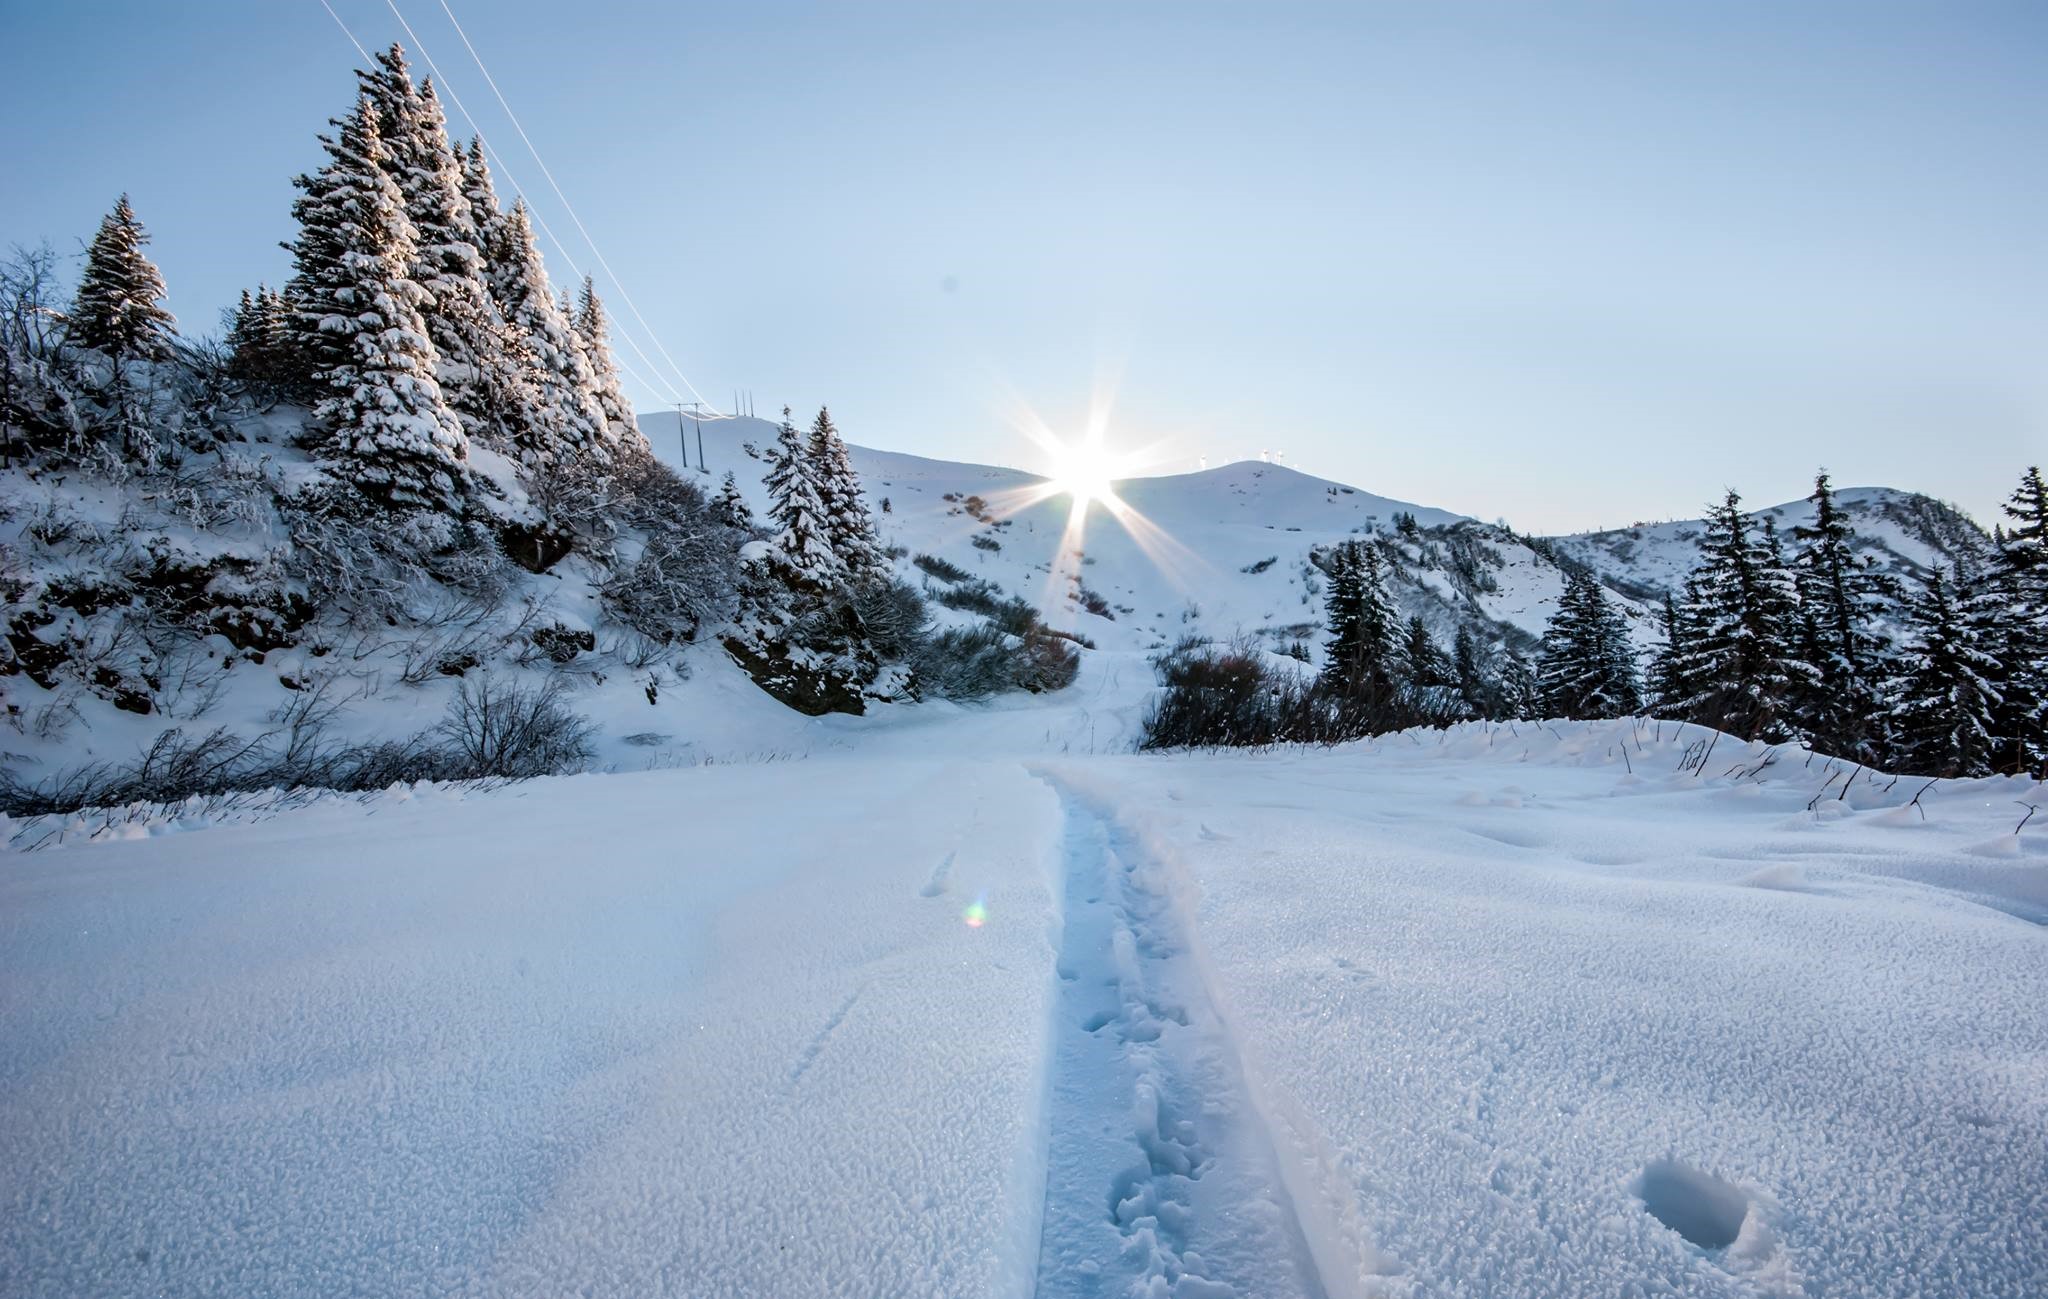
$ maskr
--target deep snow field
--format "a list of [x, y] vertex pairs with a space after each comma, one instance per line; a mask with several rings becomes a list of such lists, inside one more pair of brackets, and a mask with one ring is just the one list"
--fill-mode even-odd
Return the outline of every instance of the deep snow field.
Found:
[[[0, 862], [0, 1286], [4, 1296], [1332, 1296], [2031, 1296], [2048, 1293], [2048, 821], [2013, 832], [2039, 786], [1875, 778], [1721, 739], [1700, 776], [1678, 769], [1704, 731], [1634, 723], [1468, 726], [1319, 750], [1136, 757], [1125, 752], [1150, 673], [1138, 655], [1101, 652], [1059, 696], [791, 722], [725, 738], [727, 761], [472, 791], [427, 788], [198, 817], [171, 809], [89, 842], [44, 830]], [[692, 684], [712, 699], [744, 682], [706, 665]]]

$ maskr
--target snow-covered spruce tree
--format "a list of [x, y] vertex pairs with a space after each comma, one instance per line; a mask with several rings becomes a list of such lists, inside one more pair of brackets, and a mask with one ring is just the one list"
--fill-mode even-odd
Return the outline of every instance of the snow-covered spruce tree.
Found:
[[756, 526], [751, 510], [740, 491], [733, 473], [729, 470], [724, 476], [720, 489], [713, 499], [710, 507], [713, 517], [725, 526], [739, 532], [751, 533]]
[[1499, 716], [1510, 719], [1533, 719], [1541, 715], [1542, 684], [1534, 668], [1520, 655], [1508, 649], [1500, 655], [1496, 676], [1500, 711]]
[[890, 570], [844, 441], [831, 421], [828, 409], [822, 407], [810, 431], [808, 454], [817, 494], [825, 510], [829, 542], [853, 587], [863, 587], [888, 578]]
[[593, 377], [598, 407], [606, 422], [612, 442], [644, 441], [635, 421], [631, 405], [624, 393], [619, 368], [610, 343], [609, 317], [595, 289], [592, 277], [585, 275], [573, 318], [574, 331], [581, 340]]
[[1938, 568], [1930, 572], [1922, 588], [1905, 606], [1907, 647], [1899, 657], [1890, 714], [1895, 747], [1889, 761], [1904, 770], [1933, 776], [1977, 776], [1991, 773], [1995, 745], [1995, 714], [2000, 702], [1993, 681], [2001, 666], [1978, 643], [1980, 620], [1973, 618], [1967, 576], [1958, 572], [1953, 588]]
[[1490, 718], [1498, 715], [1498, 691], [1487, 646], [1468, 624], [1460, 623], [1455, 634], [1451, 659], [1451, 670], [1458, 694], [1468, 715], [1478, 718]]
[[1796, 590], [1791, 575], [1774, 552], [1774, 529], [1759, 538], [1740, 508], [1740, 496], [1732, 490], [1709, 513], [1701, 563], [1690, 579], [1680, 615], [1686, 638], [1674, 668], [1692, 692], [1671, 709], [1674, 715], [1751, 739], [1781, 740], [1791, 736], [1797, 700], [1813, 687], [1814, 670], [1796, 656]]
[[853, 604], [848, 572], [831, 546], [828, 516], [818, 493], [807, 443], [785, 412], [774, 447], [768, 453], [769, 522], [776, 530], [775, 539], [746, 546], [741, 616], [725, 648], [761, 687], [790, 706], [814, 715], [834, 711], [860, 713], [882, 675], [881, 666]]
[[553, 295], [524, 201], [517, 201], [495, 228], [487, 251], [495, 295], [505, 323], [509, 344], [531, 378], [537, 400], [531, 424], [515, 430], [517, 450], [530, 471], [564, 468], [586, 457], [608, 460], [613, 442], [599, 406], [595, 380], [573, 328]]
[[1404, 701], [1416, 721], [1439, 724], [1457, 720], [1467, 715], [1456, 687], [1457, 683], [1452, 664], [1434, 640], [1422, 618], [1417, 614], [1409, 619], [1402, 631], [1399, 646], [1399, 669]]
[[1653, 655], [1648, 691], [1651, 710], [1661, 716], [1683, 717], [1683, 707], [1696, 692], [1687, 674], [1687, 658], [1697, 629], [1687, 613], [1699, 605], [1696, 580], [1688, 578], [1684, 602], [1667, 593], [1663, 601], [1660, 624], [1663, 639]]
[[454, 513], [461, 508], [468, 443], [435, 378], [436, 355], [420, 313], [428, 295], [407, 273], [417, 258], [414, 232], [397, 187], [385, 171], [375, 103], [363, 94], [354, 113], [338, 122], [335, 136], [322, 138], [331, 160], [315, 177], [301, 177], [302, 196], [293, 209], [302, 226], [295, 252], [294, 307], [303, 337], [309, 324], [320, 339], [324, 364], [314, 375], [326, 394], [313, 413], [339, 473], [369, 495], [394, 505]]
[[1976, 617], [1985, 650], [2001, 664], [1993, 680], [2002, 699], [1995, 713], [1997, 751], [1993, 764], [1998, 771], [2020, 774], [2048, 769], [2048, 491], [2038, 467], [2030, 467], [2002, 509], [2014, 525], [1999, 538], [1999, 559]]
[[253, 295], [244, 290], [233, 317], [227, 341], [229, 351], [228, 370], [231, 377], [268, 396], [282, 395], [292, 384], [291, 310], [281, 292], [260, 285]]
[[384, 169], [399, 188], [416, 235], [416, 257], [408, 273], [429, 295], [421, 313], [437, 355], [436, 378], [450, 407], [457, 415], [467, 436], [505, 444], [510, 440], [498, 387], [509, 358], [504, 356], [504, 332], [486, 282], [482, 243], [466, 188], [462, 162], [448, 135], [445, 116], [431, 81], [415, 87], [401, 47], [395, 44], [375, 57], [376, 68], [358, 74], [377, 108], [380, 131], [385, 144]]
[[837, 594], [846, 584], [846, 572], [831, 542], [831, 527], [827, 509], [818, 492], [814, 468], [806, 442], [791, 421], [786, 407], [775, 445], [768, 451], [769, 469], [764, 481], [770, 493], [769, 519], [778, 532], [774, 544], [777, 566], [783, 577], [783, 585], [798, 593]]
[[1827, 473], [1818, 473], [1810, 500], [1816, 510], [1813, 524], [1794, 527], [1794, 536], [1802, 548], [1793, 563], [1799, 596], [1797, 622], [1801, 656], [1814, 670], [1814, 677], [1798, 706], [1800, 726], [1818, 750], [1864, 762], [1876, 755], [1873, 725], [1879, 711], [1879, 687], [1885, 643], [1876, 627], [1889, 605], [1889, 583], [1854, 552], [1854, 531], [1836, 503]]
[[103, 353], [116, 362], [165, 360], [171, 355], [174, 319], [161, 304], [166, 292], [160, 271], [142, 250], [150, 240], [124, 193], [104, 220], [88, 249], [85, 267], [68, 320], [67, 342]]
[[1330, 634], [1318, 687], [1334, 704], [1340, 731], [1363, 735], [1401, 725], [1399, 690], [1400, 664], [1395, 611], [1385, 585], [1384, 565], [1377, 545], [1353, 540], [1339, 544], [1328, 560], [1327, 626]]
[[170, 359], [173, 318], [160, 304], [166, 290], [160, 273], [142, 250], [149, 239], [124, 193], [100, 227], [88, 250], [85, 269], [66, 323], [68, 345], [104, 356], [107, 372], [90, 380], [95, 387], [103, 383], [95, 403], [108, 407], [120, 432], [122, 452], [125, 457], [149, 459], [153, 452], [147, 396], [153, 385], [147, 378], [130, 374], [131, 367]]
[[1546, 715], [1578, 719], [1624, 717], [1640, 708], [1640, 689], [1633, 648], [1625, 622], [1592, 575], [1568, 570], [1557, 610], [1549, 621], [1543, 637], [1539, 670], [1542, 686], [1542, 708]]

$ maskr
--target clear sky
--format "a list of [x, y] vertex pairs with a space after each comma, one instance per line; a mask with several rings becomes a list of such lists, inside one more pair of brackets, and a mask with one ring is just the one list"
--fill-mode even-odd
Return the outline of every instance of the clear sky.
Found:
[[[2048, 4], [1232, 4], [632, 4], [609, 0], [448, 0], [570, 201], [680, 371], [717, 406], [749, 388], [760, 410], [829, 404], [855, 441], [927, 454], [1040, 467], [1010, 418], [1019, 402], [1060, 430], [1078, 427], [1097, 383], [1117, 379], [1113, 441], [1167, 444], [1166, 470], [1275, 450], [1300, 467], [1385, 494], [1549, 532], [1692, 514], [1727, 485], [1759, 505], [1801, 495], [1822, 463], [1839, 484], [1911, 487], [1957, 501], [1987, 524], [2025, 464], [2048, 458]], [[77, 247], [120, 191], [132, 193], [185, 326], [205, 333], [242, 286], [285, 277], [291, 175], [320, 161], [313, 133], [350, 102], [356, 51], [317, 0], [0, 1], [0, 62], [14, 121], [0, 147], [0, 241]], [[593, 261], [435, 0], [399, 0], [399, 9], [580, 265]], [[401, 35], [386, 0], [331, 0], [368, 47]], [[666, 403], [675, 378], [645, 334], [639, 400]]]

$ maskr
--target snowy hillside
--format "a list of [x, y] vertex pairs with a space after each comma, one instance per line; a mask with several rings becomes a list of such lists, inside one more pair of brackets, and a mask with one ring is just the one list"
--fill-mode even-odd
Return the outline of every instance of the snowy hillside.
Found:
[[488, 793], [430, 788], [133, 821], [134, 841], [71, 841], [0, 865], [0, 1292], [24, 1295], [935, 1296], [1691, 1296], [2023, 1299], [2048, 1279], [2048, 1079], [2046, 838], [2012, 827], [2043, 791], [2010, 779], [1899, 783], [1728, 740], [1692, 775], [1699, 729], [1618, 723], [1467, 727], [1298, 753], [1088, 758], [1074, 738], [1135, 708], [1143, 682], [1094, 679], [1027, 709], [829, 719], [841, 743], [801, 761], [540, 780]]
[[[1834, 495], [1844, 517], [1855, 530], [1858, 550], [1874, 562], [1878, 571], [1901, 579], [1917, 577], [1934, 568], [1948, 567], [1960, 555], [1987, 562], [1991, 555], [1990, 539], [1980, 527], [1951, 507], [1928, 497], [1891, 488], [1838, 488]], [[1617, 590], [1651, 598], [1679, 591], [1698, 557], [1698, 544], [1704, 530], [1700, 520], [1683, 520], [1547, 539], [1561, 553], [1584, 564]], [[1813, 524], [1814, 507], [1804, 499], [1750, 512], [1755, 521], [1771, 520], [1790, 547], [1795, 528]]]
[[[1097, 505], [1088, 518], [1079, 560], [1063, 549], [1071, 506], [1064, 495], [1016, 508], [1043, 479], [1019, 470], [928, 459], [859, 446], [856, 429], [853, 457], [885, 539], [916, 553], [934, 554], [1044, 606], [1053, 624], [1084, 634], [1104, 649], [1157, 649], [1190, 634], [1226, 639], [1252, 632], [1276, 650], [1299, 638], [1313, 649], [1319, 637], [1321, 576], [1308, 561], [1312, 550], [1364, 534], [1391, 539], [1401, 560], [1391, 584], [1404, 614], [1420, 614], [1441, 639], [1463, 620], [1523, 645], [1541, 632], [1563, 587], [1554, 555], [1588, 566], [1609, 587], [1645, 647], [1655, 638], [1654, 605], [1695, 565], [1702, 524], [1692, 520], [1537, 540], [1445, 510], [1391, 499], [1274, 464], [1245, 461], [1194, 473], [1133, 479], [1119, 484], [1117, 494], [1151, 525], [1135, 534]], [[1862, 488], [1837, 493], [1862, 546], [1889, 573], [1913, 575], [1958, 552], [1982, 555], [1989, 539], [1973, 522], [1929, 498], [1889, 488]], [[743, 418], [689, 425], [690, 466], [697, 470], [699, 439], [712, 468], [706, 480], [733, 470], [758, 513], [767, 506], [758, 463], [742, 449], [772, 442], [773, 423]], [[641, 415], [639, 424], [661, 459], [683, 468], [675, 413]], [[1812, 516], [1804, 500], [1764, 509], [1786, 536]], [[1092, 614], [1078, 596], [1085, 590], [1101, 595], [1108, 611]], [[1397, 524], [1403, 514], [1416, 520], [1412, 534]]]

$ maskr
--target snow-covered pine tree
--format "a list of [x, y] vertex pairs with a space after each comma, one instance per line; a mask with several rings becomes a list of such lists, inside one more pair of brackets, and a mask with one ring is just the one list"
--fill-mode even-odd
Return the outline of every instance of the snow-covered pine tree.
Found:
[[472, 136], [466, 148], [460, 152], [462, 194], [470, 207], [472, 224], [477, 232], [478, 245], [484, 256], [483, 271], [486, 284], [496, 295], [502, 271], [491, 259], [492, 250], [502, 242], [501, 226], [505, 217], [498, 200], [480, 136]]
[[1450, 661], [1434, 640], [1422, 618], [1417, 614], [1409, 619], [1402, 632], [1399, 645], [1399, 670], [1405, 701], [1417, 720], [1432, 723], [1446, 723], [1467, 716]]
[[1496, 674], [1500, 716], [1511, 719], [1533, 719], [1541, 715], [1541, 681], [1527, 660], [1511, 649], [1500, 654]]
[[400, 45], [376, 55], [374, 70], [357, 73], [376, 107], [385, 150], [384, 168], [398, 186], [417, 238], [416, 260], [409, 274], [430, 296], [422, 314], [437, 355], [436, 378], [450, 407], [456, 412], [467, 435], [504, 444], [511, 440], [502, 393], [502, 373], [510, 362], [504, 354], [504, 334], [486, 281], [481, 239], [466, 190], [462, 160], [449, 138], [445, 116], [431, 81], [415, 87]]
[[316, 177], [300, 179], [305, 193], [293, 208], [301, 223], [293, 305], [303, 333], [309, 325], [322, 337], [325, 363], [315, 375], [327, 394], [314, 411], [343, 475], [369, 494], [396, 506], [455, 512], [461, 508], [468, 442], [435, 381], [435, 354], [420, 313], [427, 294], [406, 272], [417, 258], [413, 229], [397, 186], [384, 170], [375, 103], [365, 94], [332, 137], [321, 137], [331, 160]]
[[253, 357], [261, 344], [254, 343], [260, 332], [258, 300], [249, 290], [243, 289], [233, 310], [225, 343], [230, 353], [230, 372], [236, 372], [248, 358]]
[[720, 489], [711, 502], [710, 509], [713, 518], [725, 526], [744, 533], [751, 533], [756, 526], [751, 510], [740, 491], [733, 473], [729, 470], [724, 476]]
[[1386, 589], [1383, 561], [1376, 545], [1355, 540], [1343, 542], [1332, 556], [1326, 608], [1331, 635], [1321, 682], [1340, 702], [1347, 727], [1373, 729], [1395, 724], [1399, 667], [1398, 628], [1394, 607]]
[[1630, 714], [1640, 707], [1640, 690], [1633, 646], [1625, 623], [1595, 578], [1581, 571], [1567, 571], [1557, 610], [1545, 628], [1539, 665], [1544, 714], [1577, 719], [1613, 718]]
[[1499, 703], [1497, 685], [1493, 678], [1487, 647], [1467, 624], [1461, 623], [1454, 637], [1451, 659], [1451, 671], [1459, 696], [1472, 717], [1491, 717], [1496, 715]]
[[1997, 771], [2021, 774], [2048, 769], [2048, 488], [2038, 467], [2029, 467], [2011, 497], [2000, 506], [2013, 523], [1999, 538], [1999, 561], [1977, 619], [1986, 651], [1998, 659], [2000, 668], [1994, 679], [2002, 700], [1995, 713], [1997, 748], [1994, 764]]
[[593, 377], [598, 406], [607, 424], [612, 441], [623, 444], [645, 443], [644, 437], [638, 430], [631, 405], [624, 393], [619, 368], [610, 343], [609, 317], [590, 277], [586, 275], [583, 280], [573, 319], [575, 331], [581, 340]]
[[1687, 634], [1674, 669], [1693, 693], [1672, 708], [1675, 715], [1750, 739], [1788, 739], [1796, 700], [1811, 687], [1814, 671], [1797, 657], [1796, 628], [1789, 619], [1796, 606], [1795, 586], [1780, 557], [1773, 556], [1775, 529], [1758, 537], [1740, 508], [1740, 496], [1732, 490], [1709, 513], [1701, 563], [1689, 580], [1679, 619]]
[[1400, 660], [1403, 677], [1410, 686], [1420, 689], [1432, 689], [1452, 684], [1453, 680], [1450, 665], [1419, 614], [1410, 617], [1403, 630], [1400, 648]]
[[1953, 588], [1938, 568], [1930, 572], [1922, 588], [1904, 607], [1908, 648], [1898, 658], [1891, 717], [1895, 748], [1890, 761], [1906, 770], [1934, 776], [1976, 776], [1990, 773], [1996, 745], [1995, 720], [1999, 699], [1993, 680], [2001, 666], [1977, 643], [1981, 620], [1973, 616], [1969, 577], [1959, 570]]
[[134, 214], [128, 196], [123, 194], [102, 222], [88, 249], [86, 264], [67, 323], [67, 341], [77, 346], [100, 351], [116, 362], [162, 360], [170, 356], [174, 318], [161, 304], [167, 290], [159, 270], [143, 251], [149, 236]]
[[769, 470], [764, 479], [771, 499], [769, 518], [778, 531], [775, 541], [776, 567], [789, 589], [807, 593], [833, 593], [846, 586], [847, 573], [831, 543], [831, 528], [825, 504], [818, 495], [808, 444], [793, 424], [786, 406], [775, 444], [768, 452]]
[[537, 398], [532, 423], [513, 431], [521, 458], [530, 469], [563, 468], [585, 457], [609, 460], [612, 442], [598, 403], [595, 380], [573, 328], [553, 295], [524, 201], [517, 201], [495, 228], [487, 251], [496, 299], [502, 313], [512, 351], [523, 361]]
[[1802, 658], [1812, 667], [1815, 676], [1798, 707], [1800, 724], [1817, 749], [1864, 762], [1875, 756], [1873, 723], [1879, 712], [1879, 687], [1885, 643], [1876, 628], [1889, 603], [1889, 583], [1854, 552], [1854, 532], [1835, 501], [1828, 474], [1818, 473], [1810, 500], [1815, 510], [1813, 524], [1796, 526], [1793, 535], [1802, 547], [1794, 563], [1799, 610], [1796, 622]]
[[230, 375], [243, 383], [275, 395], [291, 385], [292, 369], [290, 343], [291, 313], [281, 293], [260, 284], [254, 295], [244, 289], [232, 320], [227, 342], [230, 353], [228, 367]]
[[861, 587], [887, 578], [889, 567], [845, 445], [825, 408], [821, 409], [810, 431], [808, 453], [817, 494], [825, 509], [830, 543], [852, 585]]
[[1329, 638], [1325, 644], [1325, 680], [1334, 684], [1343, 674], [1342, 665], [1354, 642], [1361, 611], [1360, 571], [1361, 563], [1357, 556], [1357, 543], [1348, 541], [1334, 546], [1325, 562], [1325, 628]]
[[1660, 715], [1683, 716], [1683, 706], [1696, 692], [1686, 673], [1685, 662], [1696, 628], [1686, 615], [1686, 611], [1697, 607], [1699, 601], [1695, 582], [1688, 578], [1684, 603], [1667, 593], [1663, 602], [1660, 624], [1663, 640], [1653, 655], [1649, 691], [1652, 709]]

